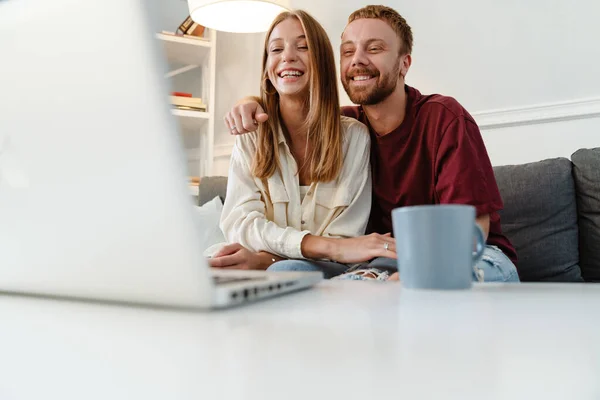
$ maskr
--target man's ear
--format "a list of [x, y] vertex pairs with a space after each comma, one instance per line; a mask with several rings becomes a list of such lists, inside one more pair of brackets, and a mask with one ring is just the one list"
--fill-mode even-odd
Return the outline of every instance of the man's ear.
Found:
[[406, 54], [403, 58], [401, 62], [400, 72], [400, 76], [404, 79], [408, 72], [412, 63], [412, 58], [411, 54]]

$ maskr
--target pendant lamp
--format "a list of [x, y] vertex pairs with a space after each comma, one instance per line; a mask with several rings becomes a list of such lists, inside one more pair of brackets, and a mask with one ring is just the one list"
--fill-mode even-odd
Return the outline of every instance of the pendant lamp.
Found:
[[274, 18], [281, 12], [289, 9], [289, 0], [188, 0], [189, 13], [192, 19], [197, 23], [208, 28], [220, 31], [242, 33], [265, 32], [269, 27]]

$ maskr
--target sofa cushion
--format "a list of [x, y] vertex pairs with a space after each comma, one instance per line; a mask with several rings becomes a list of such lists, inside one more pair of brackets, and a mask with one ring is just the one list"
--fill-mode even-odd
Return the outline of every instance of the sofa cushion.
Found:
[[573, 165], [573, 172], [576, 187], [579, 225], [580, 265], [583, 277], [587, 281], [593, 281], [600, 282], [600, 148], [593, 149], [581, 149], [574, 153], [571, 158]]
[[225, 238], [223, 233], [220, 228], [220, 222], [223, 204], [219, 196], [215, 196], [211, 201], [205, 203], [201, 206], [195, 207], [196, 211], [196, 223], [197, 223], [201, 233], [199, 246], [203, 252], [207, 251], [208, 249], [216, 244], [225, 242]]
[[216, 196], [219, 196], [223, 203], [226, 195], [227, 183], [227, 177], [219, 176], [207, 176], [205, 177], [201, 177], [199, 187], [198, 206], [201, 206], [210, 201]]
[[518, 259], [517, 267], [521, 281], [582, 281], [581, 272], [578, 263], [578, 232], [575, 190], [570, 159], [556, 158], [527, 164], [500, 166], [494, 168], [496, 178], [504, 203], [504, 209], [500, 212], [503, 231], [516, 248]]

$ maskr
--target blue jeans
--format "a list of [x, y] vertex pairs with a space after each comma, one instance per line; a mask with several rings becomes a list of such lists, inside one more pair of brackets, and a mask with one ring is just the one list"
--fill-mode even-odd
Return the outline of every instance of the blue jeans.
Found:
[[333, 277], [341, 274], [348, 270], [349, 266], [345, 264], [328, 261], [300, 260], [295, 259], [288, 260], [284, 260], [276, 262], [269, 267], [266, 271], [274, 271], [278, 272], [287, 271], [294, 271], [323, 272], [325, 279], [329, 279]]
[[[472, 275], [473, 281], [477, 282], [479, 280], [475, 271], [480, 270], [482, 273], [484, 282], [520, 282], [516, 267], [512, 262], [498, 247], [487, 244], [482, 257], [475, 267]], [[370, 268], [376, 268], [382, 270], [389, 270], [390, 274], [397, 271], [396, 259], [385, 258], [381, 257], [373, 260], [365, 267]]]
[[[483, 273], [484, 282], [520, 282], [519, 276], [516, 267], [510, 259], [496, 246], [487, 245], [485, 249], [481, 260], [477, 264], [475, 269], [480, 269]], [[478, 281], [474, 271], [474, 280]]]
[[[486, 282], [519, 282], [519, 277], [515, 266], [512, 262], [500, 249], [495, 246], [487, 245], [483, 255], [473, 272], [473, 281], [479, 281], [475, 270], [483, 271], [483, 280]], [[305, 260], [284, 260], [272, 264], [267, 271], [319, 271], [323, 272], [326, 279], [329, 279], [345, 272], [349, 269], [349, 265], [333, 262]], [[397, 270], [396, 259], [379, 257], [369, 263], [365, 264], [363, 268], [375, 268], [381, 270], [389, 271], [390, 275]]]

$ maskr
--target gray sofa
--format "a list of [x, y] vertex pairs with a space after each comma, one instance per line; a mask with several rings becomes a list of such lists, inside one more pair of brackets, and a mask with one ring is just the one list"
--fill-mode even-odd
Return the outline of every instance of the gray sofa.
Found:
[[[600, 148], [579, 150], [572, 155], [570, 160], [565, 158], [555, 158], [527, 164], [498, 166], [494, 170], [505, 207], [501, 212], [503, 230], [516, 248], [519, 259], [518, 271], [522, 281], [587, 282], [600, 282]], [[226, 197], [226, 177], [205, 177], [201, 179], [199, 205], [217, 196]]]
[[561, 158], [550, 159], [528, 164], [495, 167], [494, 171], [503, 199], [505, 208], [500, 212], [503, 230], [515, 246], [519, 257], [518, 268], [521, 281], [579, 281], [600, 282], [600, 148], [594, 149], [581, 149], [571, 155], [571, 159]]

